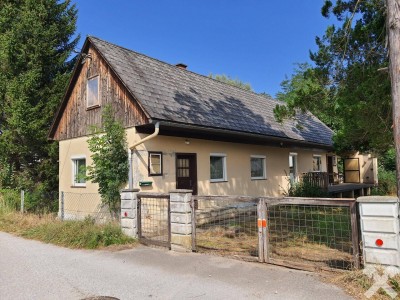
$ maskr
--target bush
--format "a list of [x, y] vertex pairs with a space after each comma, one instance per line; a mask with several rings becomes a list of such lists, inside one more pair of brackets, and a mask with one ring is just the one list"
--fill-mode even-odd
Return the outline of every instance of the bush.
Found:
[[390, 195], [396, 195], [397, 193], [397, 182], [396, 171], [391, 171], [393, 170], [388, 171], [384, 169], [381, 165], [378, 169], [378, 182], [379, 180], [378, 186], [373, 188], [372, 190], [372, 194], [375, 195], [383, 195], [381, 196]]
[[286, 195], [284, 196], [299, 197], [307, 197], [324, 198], [329, 197], [329, 196], [328, 192], [324, 190], [325, 189], [313, 185], [306, 181], [300, 181], [302, 182], [295, 183], [291, 183], [290, 182], [288, 191], [284, 193]]
[[59, 203], [58, 198], [58, 192], [48, 192], [44, 186], [38, 186], [32, 191], [25, 191], [25, 211], [35, 213], [39, 213], [41, 214], [51, 212], [57, 212]]

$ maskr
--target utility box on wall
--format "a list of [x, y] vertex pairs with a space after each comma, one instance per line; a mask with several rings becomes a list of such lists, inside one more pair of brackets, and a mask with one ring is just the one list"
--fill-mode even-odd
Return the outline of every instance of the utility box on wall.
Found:
[[382, 265], [400, 268], [399, 221], [399, 201], [397, 197], [375, 196], [370, 196], [366, 197], [359, 197], [357, 200], [359, 207], [362, 239], [363, 257], [365, 266], [372, 265]]

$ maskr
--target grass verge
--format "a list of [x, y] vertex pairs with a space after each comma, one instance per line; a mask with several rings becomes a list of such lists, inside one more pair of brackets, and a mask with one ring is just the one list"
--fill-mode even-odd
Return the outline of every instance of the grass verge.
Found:
[[[363, 294], [373, 285], [374, 281], [373, 279], [364, 274], [362, 270], [358, 270], [356, 271], [348, 271], [335, 275], [330, 274], [325, 278], [327, 282], [332, 283], [336, 285], [344, 290], [350, 295], [357, 299], [368, 300], [387, 300], [392, 299], [383, 289], [379, 289], [372, 297], [368, 298]], [[399, 294], [393, 299], [400, 299], [400, 275], [396, 275], [395, 277], [389, 278], [387, 282], [392, 289]]]
[[123, 234], [118, 223], [96, 224], [93, 219], [89, 218], [82, 221], [61, 221], [57, 219], [51, 214], [44, 215], [22, 214], [15, 212], [0, 212], [0, 230], [18, 235], [23, 237], [70, 248], [94, 249], [113, 246], [115, 250], [115, 245], [124, 245], [127, 247], [132, 247], [136, 244], [136, 240]]

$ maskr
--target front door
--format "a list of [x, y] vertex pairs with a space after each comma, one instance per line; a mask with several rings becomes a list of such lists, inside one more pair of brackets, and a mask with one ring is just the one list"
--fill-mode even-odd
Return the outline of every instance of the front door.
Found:
[[192, 190], [194, 195], [197, 195], [197, 165], [196, 154], [182, 153], [184, 154], [176, 154], [176, 189], [188, 189]]

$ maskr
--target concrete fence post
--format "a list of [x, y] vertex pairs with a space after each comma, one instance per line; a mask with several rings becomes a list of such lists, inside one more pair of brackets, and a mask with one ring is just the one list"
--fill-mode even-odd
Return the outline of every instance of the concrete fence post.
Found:
[[399, 273], [400, 269], [400, 265], [399, 214], [399, 201], [397, 197], [379, 196], [367, 196], [358, 198], [360, 217], [364, 266], [367, 268], [373, 268], [378, 265], [389, 267], [392, 273]]
[[61, 194], [60, 205], [60, 218], [62, 222], [64, 219], [64, 193], [62, 190]]
[[140, 189], [126, 189], [121, 191], [121, 228], [124, 234], [134, 238], [138, 238], [138, 229], [137, 208], [138, 202], [137, 195]]
[[24, 201], [25, 197], [24, 194], [25, 196], [24, 190], [21, 190], [20, 195], [21, 200], [20, 211], [22, 213], [24, 213]]
[[175, 251], [184, 252], [192, 252], [192, 213], [191, 204], [192, 190], [185, 190], [181, 189], [179, 190], [175, 190], [170, 192], [170, 198], [171, 230], [171, 250]]

